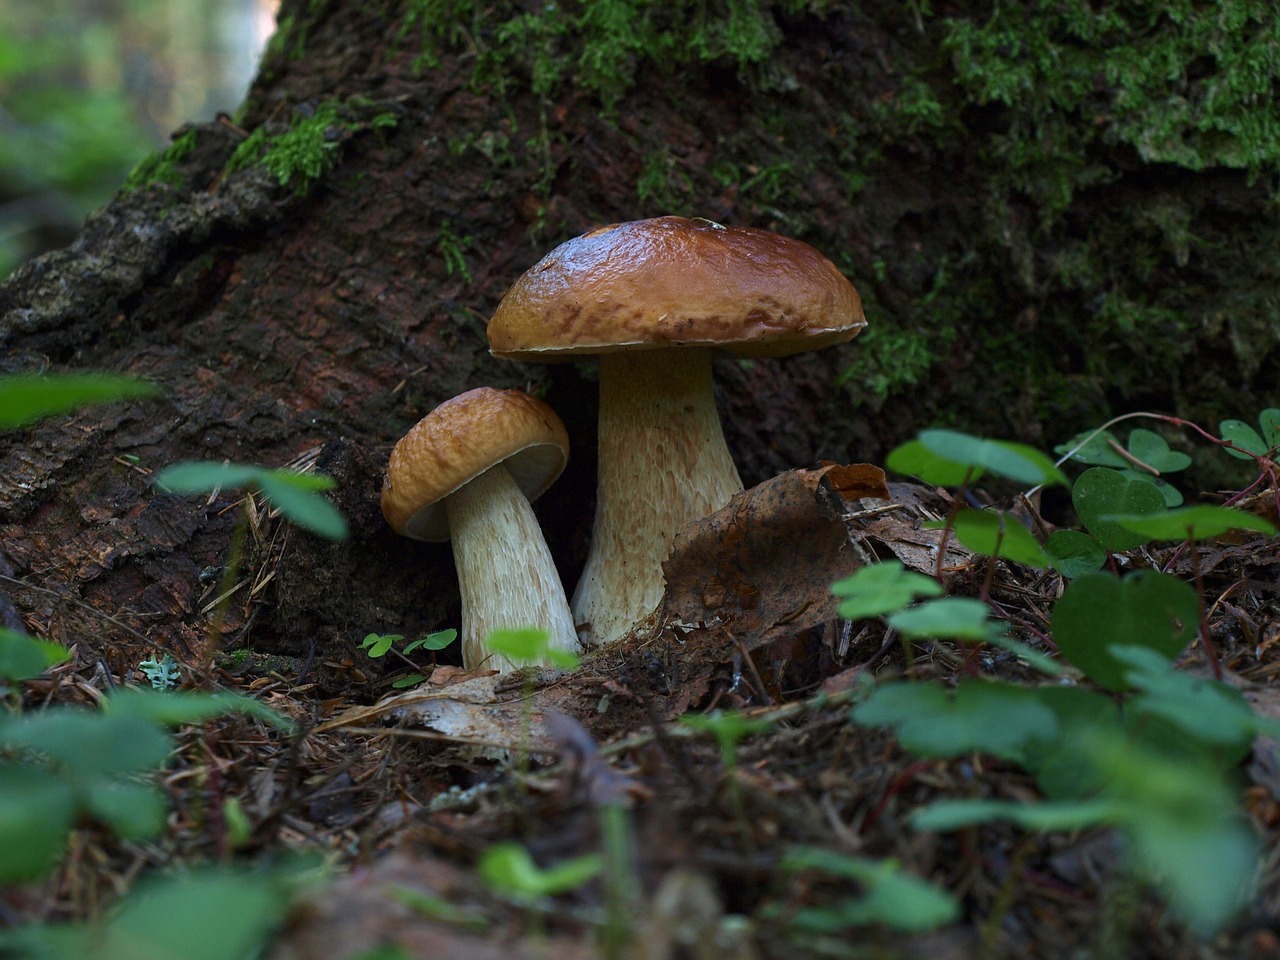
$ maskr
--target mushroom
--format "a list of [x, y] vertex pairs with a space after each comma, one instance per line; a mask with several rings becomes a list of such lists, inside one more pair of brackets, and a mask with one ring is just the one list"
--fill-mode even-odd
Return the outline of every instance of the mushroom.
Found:
[[578, 650], [578, 640], [562, 583], [530, 504], [556, 480], [568, 461], [568, 436], [560, 419], [548, 405], [520, 391], [481, 387], [444, 402], [420, 421], [392, 449], [381, 495], [382, 513], [396, 532], [414, 539], [439, 542], [451, 539], [461, 594], [463, 664], [470, 670], [486, 665], [505, 672], [519, 665], [486, 651], [483, 641], [496, 629], [535, 626], [549, 631], [551, 648]]
[[662, 565], [679, 528], [726, 505], [743, 486], [723, 437], [713, 395], [711, 360], [717, 350], [755, 358], [780, 356], [850, 340], [866, 326], [858, 292], [832, 263], [807, 244], [764, 231], [674, 216], [604, 226], [560, 245], [518, 279], [504, 297], [487, 327], [492, 355], [523, 361], [551, 361], [598, 355], [600, 396], [597, 501], [592, 544], [571, 605], [586, 643], [605, 643], [618, 639], [653, 610], [663, 593]]

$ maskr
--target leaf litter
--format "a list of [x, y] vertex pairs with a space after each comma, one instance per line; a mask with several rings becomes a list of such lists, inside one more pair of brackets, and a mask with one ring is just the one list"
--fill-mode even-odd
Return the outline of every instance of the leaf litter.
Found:
[[[301, 899], [267, 955], [282, 960], [357, 956], [394, 943], [408, 956], [601, 957], [597, 939], [611, 894], [600, 878], [555, 898], [519, 902], [483, 886], [473, 868], [486, 849], [518, 839], [541, 865], [601, 850], [605, 807], [624, 811], [629, 957], [1101, 957], [1117, 930], [1129, 957], [1266, 957], [1280, 945], [1265, 918], [1280, 915], [1280, 762], [1275, 741], [1260, 740], [1245, 770], [1245, 808], [1265, 843], [1252, 906], [1237, 925], [1208, 944], [1168, 919], [1160, 902], [1125, 871], [1111, 831], [1041, 833], [993, 822], [951, 834], [912, 830], [911, 814], [938, 798], [1033, 801], [1037, 785], [1020, 767], [984, 752], [942, 760], [909, 755], [884, 731], [852, 725], [848, 712], [874, 678], [912, 677], [949, 686], [973, 673], [1034, 685], [1041, 677], [1012, 650], [991, 646], [971, 657], [951, 643], [924, 640], [907, 650], [880, 619], [841, 621], [830, 585], [871, 561], [896, 558], [909, 571], [933, 575], [942, 536], [925, 525], [951, 512], [949, 494], [915, 484], [887, 484], [877, 468], [826, 467], [788, 472], [737, 496], [725, 509], [682, 530], [665, 569], [669, 587], [658, 610], [619, 644], [586, 654], [579, 669], [498, 676], [439, 665], [418, 688], [370, 703], [370, 681], [353, 683], [346, 696], [321, 702], [263, 667], [256, 678], [222, 673], [221, 683], [244, 688], [311, 729], [295, 739], [282, 739], [248, 716], [220, 717], [184, 731], [163, 785], [174, 806], [164, 843], [132, 845], [89, 827], [77, 832], [62, 871], [5, 906], [11, 914], [83, 917], [106, 891], [126, 889], [139, 870], [230, 855], [234, 849], [209, 797], [239, 802], [251, 824], [241, 855], [319, 849], [345, 870]], [[1264, 716], [1278, 714], [1273, 688], [1280, 666], [1274, 546], [1247, 536], [1199, 545], [1213, 631], [1228, 678]], [[810, 848], [887, 864], [951, 892], [963, 906], [963, 919], [928, 932], [840, 924], [871, 887], [795, 856]], [[942, 565], [950, 594], [974, 597], [985, 582], [989, 604], [1025, 644], [1047, 653], [1048, 614], [1064, 583], [1057, 574], [973, 555], [951, 537]], [[685, 713], [735, 710], [754, 722], [729, 769], [714, 738], [677, 722]], [[62, 702], [90, 702], [102, 679], [68, 662], [27, 686], [31, 694]], [[1146, 550], [1124, 557], [1133, 566], [1189, 566], [1176, 550]]]

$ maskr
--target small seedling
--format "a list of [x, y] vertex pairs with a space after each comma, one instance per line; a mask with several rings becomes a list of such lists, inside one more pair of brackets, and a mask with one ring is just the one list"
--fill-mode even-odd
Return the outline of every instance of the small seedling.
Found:
[[404, 639], [403, 635], [398, 634], [382, 635], [371, 632], [365, 636], [361, 642], [361, 647], [370, 658], [380, 658], [393, 648], [394, 644]]
[[[400, 651], [394, 646], [404, 639], [403, 635], [397, 634], [383, 635], [371, 632], [365, 636], [361, 642], [361, 646], [370, 658], [377, 659], [391, 652], [411, 666], [416, 666], [406, 655], [420, 648], [434, 652], [445, 648], [455, 641], [458, 635], [457, 630], [451, 628], [433, 632], [408, 644]], [[423, 674], [415, 672], [395, 680], [391, 685], [393, 689], [402, 689], [416, 685], [426, 678]]]
[[[506, 657], [514, 663], [536, 663], [544, 659], [560, 669], [569, 670], [576, 669], [580, 661], [574, 652], [551, 647], [551, 632], [537, 627], [523, 627], [512, 629], [501, 629], [492, 631], [484, 642], [485, 649]], [[518, 752], [518, 770], [522, 778], [529, 768], [529, 751], [528, 746], [531, 734], [533, 681], [530, 673], [526, 671], [523, 679], [520, 739], [520, 748]]]
[[729, 798], [739, 825], [740, 834], [745, 848], [749, 853], [755, 849], [738, 779], [737, 748], [740, 741], [749, 736], [764, 732], [772, 726], [773, 720], [766, 718], [752, 718], [735, 711], [717, 711], [706, 714], [686, 714], [680, 718], [680, 723], [691, 729], [712, 734], [720, 751], [722, 764], [725, 770]]
[[908, 873], [893, 860], [877, 861], [813, 847], [797, 847], [790, 851], [781, 862], [782, 869], [792, 873], [812, 873], [838, 881], [851, 881], [861, 887], [862, 895], [828, 907], [810, 907], [787, 913], [779, 909], [768, 910], [767, 916], [784, 919], [790, 930], [805, 933], [838, 934], [855, 927], [881, 925], [904, 932], [923, 932], [954, 922], [960, 916], [960, 904], [950, 894]]
[[600, 854], [589, 854], [567, 860], [547, 869], [539, 867], [523, 845], [513, 842], [504, 842], [492, 845], [484, 851], [477, 866], [480, 877], [491, 889], [523, 902], [530, 902], [576, 889], [599, 874], [603, 865]]
[[603, 869], [603, 858], [598, 854], [588, 854], [567, 860], [548, 868], [539, 867], [525, 847], [517, 842], [502, 842], [489, 847], [483, 852], [477, 865], [477, 870], [481, 880], [492, 890], [526, 906], [531, 936], [540, 941], [543, 932], [542, 915], [533, 908], [539, 900], [576, 889], [596, 877]]

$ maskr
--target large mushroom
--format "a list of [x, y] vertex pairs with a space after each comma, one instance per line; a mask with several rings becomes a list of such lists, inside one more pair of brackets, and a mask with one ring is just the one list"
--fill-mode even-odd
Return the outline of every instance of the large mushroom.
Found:
[[664, 592], [661, 566], [679, 528], [724, 506], [743, 486], [725, 443], [713, 396], [711, 358], [717, 350], [754, 358], [781, 356], [849, 340], [866, 326], [858, 292], [831, 262], [807, 244], [764, 231], [672, 216], [603, 226], [559, 246], [531, 268], [509, 289], [487, 327], [494, 356], [536, 362], [599, 356], [599, 461], [593, 542], [571, 606], [586, 643], [616, 641], [653, 610]]
[[535, 626], [549, 631], [551, 648], [578, 650], [578, 640], [562, 583], [530, 504], [555, 481], [568, 461], [568, 437], [561, 420], [548, 405], [520, 391], [481, 387], [444, 402], [415, 425], [391, 452], [381, 497], [381, 508], [390, 526], [402, 535], [425, 541], [451, 540], [461, 595], [463, 664], [470, 670], [484, 666], [505, 671], [519, 665], [484, 649], [484, 641], [494, 629]]

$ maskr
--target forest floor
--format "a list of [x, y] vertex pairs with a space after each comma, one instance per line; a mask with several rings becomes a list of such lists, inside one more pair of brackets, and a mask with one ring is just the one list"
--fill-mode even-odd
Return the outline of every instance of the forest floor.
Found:
[[[426, 681], [389, 696], [390, 683], [409, 666], [362, 656], [325, 665], [223, 650], [204, 682], [252, 696], [297, 721], [302, 732], [288, 737], [238, 715], [184, 729], [163, 783], [173, 805], [167, 832], [156, 843], [125, 843], [89, 826], [78, 830], [61, 869], [6, 901], [6, 920], [91, 918], [146, 871], [211, 860], [265, 866], [290, 853], [322, 853], [331, 878], [299, 897], [266, 955], [274, 958], [519, 957], [768, 958], [809, 957], [1057, 957], [1256, 958], [1280, 956], [1273, 920], [1280, 901], [1280, 764], [1275, 743], [1259, 744], [1239, 772], [1242, 806], [1264, 849], [1252, 904], [1229, 929], [1206, 940], [1191, 933], [1129, 867], [1115, 830], [1035, 832], [996, 822], [943, 834], [911, 828], [911, 814], [939, 798], [1035, 799], [1037, 783], [1018, 765], [978, 753], [938, 760], [909, 754], [886, 731], [852, 723], [849, 710], [875, 679], [955, 680], [978, 674], [1029, 684], [1047, 682], [1013, 652], [927, 641], [906, 645], [879, 618], [850, 623], [834, 617], [829, 585], [868, 560], [896, 558], [908, 569], [933, 575], [940, 532], [920, 525], [948, 514], [945, 492], [895, 483], [887, 500], [866, 497], [849, 474], [796, 471], [763, 485], [692, 532], [667, 567], [668, 595], [656, 614], [618, 645], [590, 653], [573, 672], [535, 671], [501, 677], [415, 659]], [[1208, 545], [1201, 564], [1211, 632], [1228, 680], [1273, 716], [1280, 665], [1280, 606], [1274, 545], [1256, 539]], [[952, 540], [942, 565], [949, 593], [983, 597], [1029, 646], [1049, 653], [1047, 612], [1064, 587], [1059, 575], [973, 555]], [[889, 924], [859, 922], [874, 886], [797, 852], [816, 850], [894, 863], [956, 897], [960, 918], [929, 931], [894, 931]], [[155, 651], [87, 617], [74, 659], [25, 687], [29, 703], [95, 703], [105, 689], [143, 677], [105, 676], [95, 644], [136, 645], [123, 658], [137, 663]], [[555, 894], [520, 898], [484, 882], [476, 865], [499, 844], [515, 840], [545, 869], [604, 850], [604, 871]], [[720, 739], [680, 717], [735, 710], [750, 723]], [[735, 594], [731, 615], [697, 615], [715, 589]], [[1172, 552], [1135, 551], [1124, 561], [1134, 566], [1178, 563]], [[1239, 584], [1258, 585], [1259, 604], [1243, 603]], [[1203, 670], [1199, 645], [1183, 667]]]

